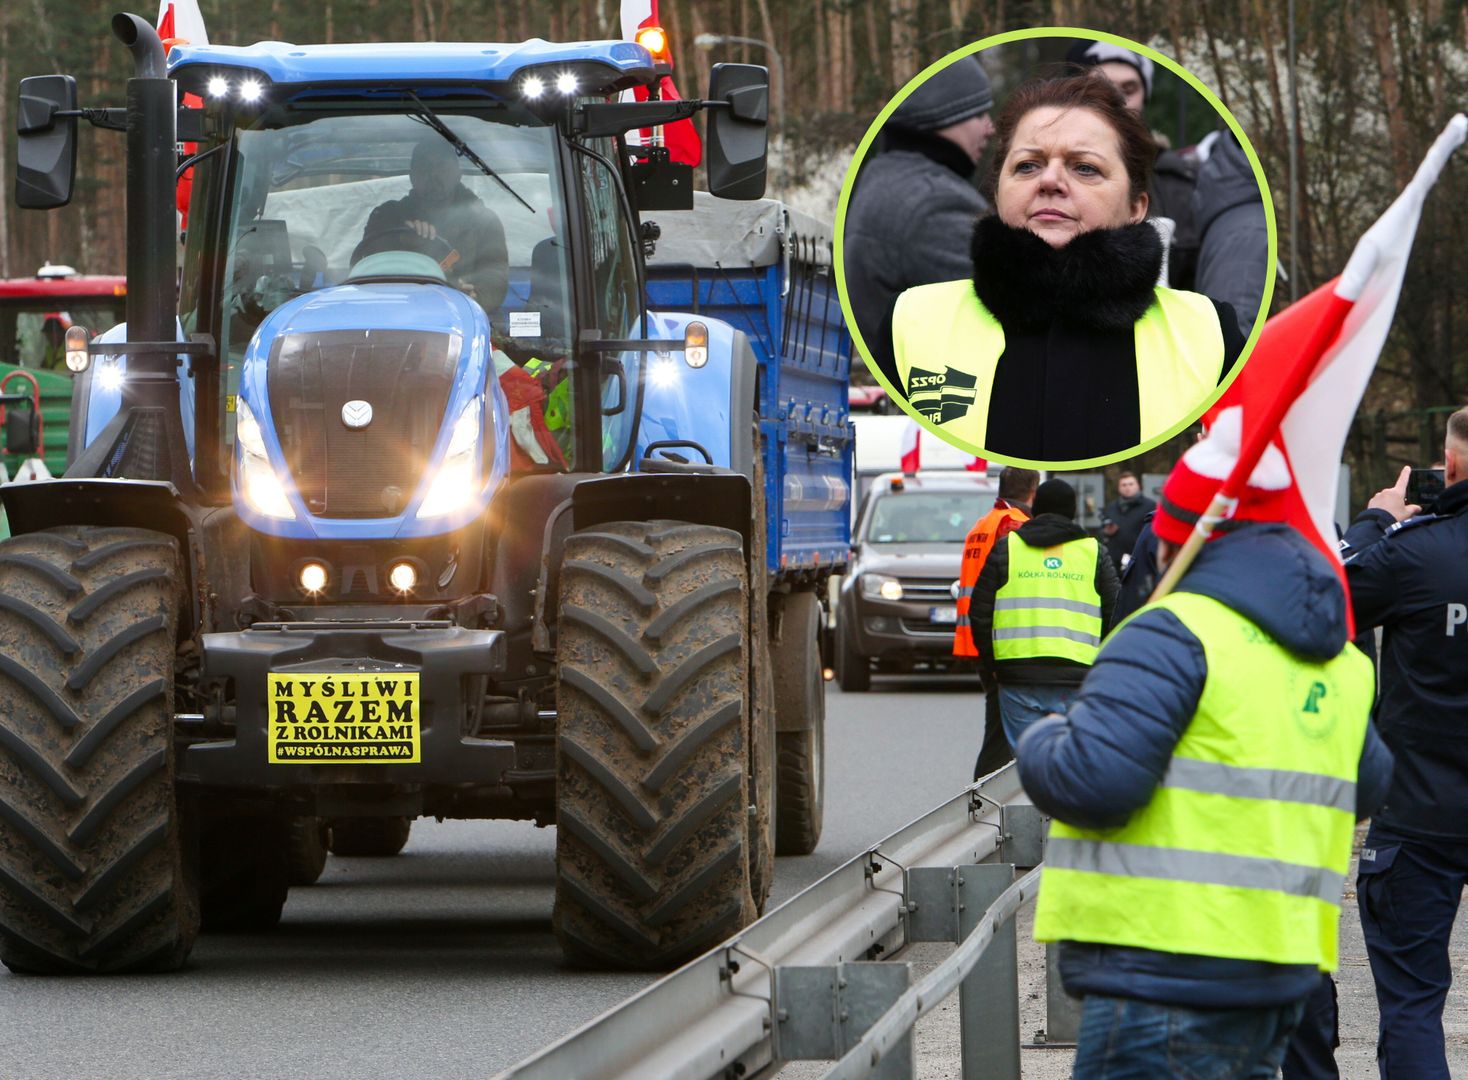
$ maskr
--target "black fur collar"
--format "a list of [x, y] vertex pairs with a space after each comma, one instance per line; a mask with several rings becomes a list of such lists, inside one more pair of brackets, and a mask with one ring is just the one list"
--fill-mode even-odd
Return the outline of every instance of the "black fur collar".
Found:
[[1055, 321], [1072, 329], [1129, 330], [1151, 305], [1164, 254], [1158, 232], [1146, 222], [1082, 233], [1058, 250], [1027, 229], [1008, 226], [993, 214], [977, 221], [971, 245], [976, 295], [1001, 324], [1029, 330], [1042, 329]]

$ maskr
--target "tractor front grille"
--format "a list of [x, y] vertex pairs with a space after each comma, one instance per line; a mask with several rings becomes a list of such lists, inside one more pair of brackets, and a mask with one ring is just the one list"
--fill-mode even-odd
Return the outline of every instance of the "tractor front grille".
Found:
[[[275, 344], [269, 363], [267, 381], [271, 411], [281, 446], [298, 489], [313, 515], [332, 518], [369, 518], [395, 516], [408, 504], [424, 474], [433, 445], [442, 426], [458, 360], [460, 338], [446, 333], [392, 330], [348, 330], [283, 335]], [[364, 427], [352, 428], [344, 420], [343, 405], [361, 400], [371, 405], [372, 418]]]

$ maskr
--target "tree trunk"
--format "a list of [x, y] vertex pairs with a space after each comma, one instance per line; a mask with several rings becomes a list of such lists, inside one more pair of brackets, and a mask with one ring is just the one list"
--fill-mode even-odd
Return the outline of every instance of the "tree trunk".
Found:
[[916, 0], [889, 0], [893, 86], [894, 91], [902, 87], [915, 76], [919, 68], [917, 52]]
[[[9, 9], [0, 9], [0, 126], [8, 127], [9, 107], [9, 47], [10, 43], [9, 24]], [[11, 277], [10, 262], [11, 235], [9, 224], [9, 191], [2, 191], [0, 195], [0, 278]], [[0, 140], [0, 178], [8, 179], [10, 172], [7, 157], [10, 141], [8, 137]]]

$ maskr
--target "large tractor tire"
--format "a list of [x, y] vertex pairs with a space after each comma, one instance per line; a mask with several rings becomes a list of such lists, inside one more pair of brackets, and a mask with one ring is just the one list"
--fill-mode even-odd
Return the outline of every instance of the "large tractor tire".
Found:
[[558, 622], [557, 881], [554, 927], [569, 960], [587, 965], [663, 970], [697, 955], [746, 925], [756, 914], [750, 881], [749, 760], [745, 724], [750, 701], [747, 654], [750, 638], [747, 573], [741, 537], [730, 530], [670, 521], [612, 523], [568, 537], [562, 563]]
[[388, 857], [400, 854], [410, 835], [412, 819], [400, 816], [343, 818], [332, 821], [330, 829], [331, 837], [329, 850], [335, 855], [349, 857]]
[[272, 817], [219, 818], [207, 820], [201, 830], [200, 887], [203, 930], [210, 933], [257, 933], [272, 929], [280, 920], [290, 884], [289, 825], [287, 819]]
[[848, 631], [839, 620], [835, 629], [836, 645], [836, 654], [835, 663], [836, 681], [843, 692], [867, 692], [871, 687], [871, 672], [869, 659], [859, 653]]
[[0, 542], [0, 870], [0, 962], [23, 973], [160, 972], [183, 967], [199, 929], [198, 903], [185, 862], [174, 780], [173, 685], [181, 576], [175, 539], [142, 529], [67, 527], [25, 535]]
[[776, 850], [779, 855], [809, 855], [819, 843], [823, 822], [824, 770], [825, 688], [819, 652], [821, 607], [815, 594], [805, 592], [788, 595], [781, 604], [780, 637], [775, 653], [775, 686], [778, 721], [777, 745]]

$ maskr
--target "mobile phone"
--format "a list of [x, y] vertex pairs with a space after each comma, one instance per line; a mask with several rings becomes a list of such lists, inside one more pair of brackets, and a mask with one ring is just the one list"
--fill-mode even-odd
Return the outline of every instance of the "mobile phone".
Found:
[[1406, 502], [1420, 506], [1425, 510], [1430, 509], [1444, 490], [1445, 482], [1443, 469], [1413, 468], [1410, 473], [1406, 491]]

